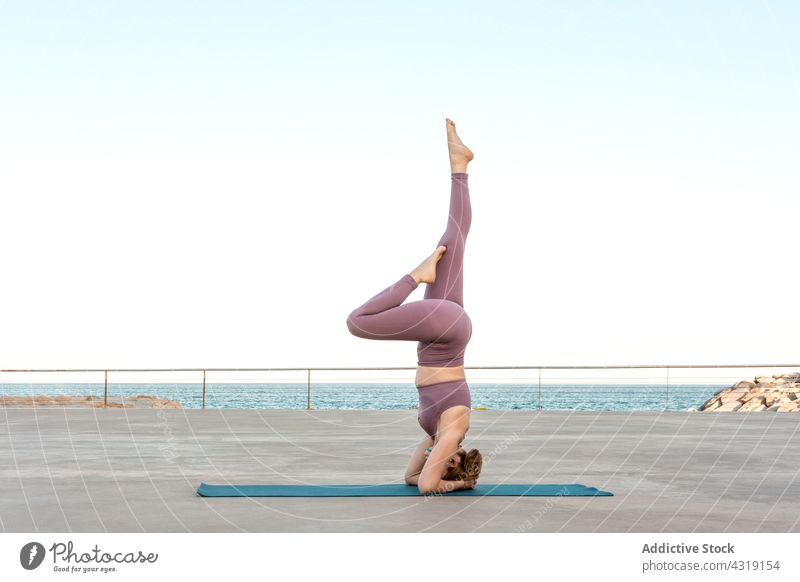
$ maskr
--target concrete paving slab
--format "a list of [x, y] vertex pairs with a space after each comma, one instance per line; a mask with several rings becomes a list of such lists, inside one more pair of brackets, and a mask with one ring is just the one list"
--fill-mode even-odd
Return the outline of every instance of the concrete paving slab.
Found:
[[479, 448], [486, 459], [481, 483], [580, 483], [613, 492], [615, 497], [547, 497], [255, 498], [202, 498], [195, 493], [201, 481], [217, 484], [400, 483], [409, 455], [423, 436], [414, 411], [344, 410], [126, 409], [6, 408], [0, 411], [0, 530], [7, 532], [475, 532], [800, 532], [800, 447], [796, 446], [800, 416], [790, 413], [593, 412], [579, 411], [474, 411], [464, 446]]

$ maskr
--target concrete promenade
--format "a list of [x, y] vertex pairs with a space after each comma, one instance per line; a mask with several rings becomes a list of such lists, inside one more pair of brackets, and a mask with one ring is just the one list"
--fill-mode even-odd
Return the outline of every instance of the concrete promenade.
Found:
[[205, 498], [195, 495], [200, 482], [247, 484], [269, 483], [348, 484], [400, 482], [410, 453], [423, 436], [414, 411], [69, 409], [45, 407], [34, 409], [0, 408], [0, 532], [547, 532], [800, 532], [800, 415], [792, 413], [474, 411], [464, 446], [480, 448], [486, 461], [480, 483], [579, 483], [615, 493], [613, 497], [576, 497], [226, 498]]

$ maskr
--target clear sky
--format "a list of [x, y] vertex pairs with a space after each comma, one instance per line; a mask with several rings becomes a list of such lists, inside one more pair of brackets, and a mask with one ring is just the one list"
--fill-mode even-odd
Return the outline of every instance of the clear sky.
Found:
[[[465, 306], [474, 324], [466, 365], [582, 365], [704, 363], [793, 363], [800, 360], [799, 282], [800, 150], [799, 5], [795, 2], [561, 2], [218, 2], [0, 1], [0, 249], [0, 367], [151, 367], [414, 366], [416, 344], [351, 337], [344, 322], [350, 311], [409, 271], [434, 249], [446, 222], [450, 181], [443, 118], [450, 116], [476, 157], [469, 167], [473, 217], [465, 265]], [[422, 287], [407, 300], [423, 299]]]

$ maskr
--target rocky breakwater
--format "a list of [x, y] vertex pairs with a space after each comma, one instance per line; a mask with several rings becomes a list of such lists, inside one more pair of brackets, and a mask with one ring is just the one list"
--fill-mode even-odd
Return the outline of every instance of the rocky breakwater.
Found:
[[800, 412], [800, 373], [755, 377], [753, 381], [741, 381], [716, 393], [702, 405], [698, 410], [702, 412], [755, 412], [759, 411], [782, 412]]
[[180, 402], [166, 399], [159, 399], [153, 396], [143, 395], [124, 397], [109, 397], [107, 407], [102, 396], [35, 395], [17, 396], [1, 395], [0, 400], [0, 406], [27, 408], [25, 407], [60, 406], [74, 408], [151, 408], [162, 409], [166, 408], [177, 409], [182, 408]]

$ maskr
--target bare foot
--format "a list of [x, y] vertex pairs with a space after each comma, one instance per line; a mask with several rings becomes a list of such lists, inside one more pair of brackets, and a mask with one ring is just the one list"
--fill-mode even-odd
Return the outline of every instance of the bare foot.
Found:
[[452, 172], [466, 172], [467, 163], [474, 158], [473, 152], [466, 146], [463, 143], [456, 132], [455, 123], [447, 117], [446, 122], [448, 148]]
[[446, 246], [440, 246], [416, 268], [410, 273], [417, 283], [426, 283], [430, 284], [435, 282], [436, 276], [436, 265], [446, 251]]

